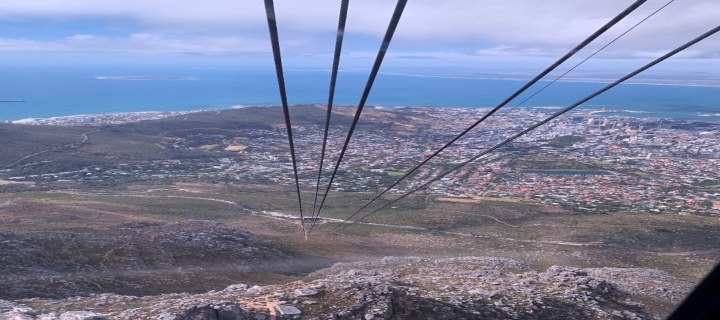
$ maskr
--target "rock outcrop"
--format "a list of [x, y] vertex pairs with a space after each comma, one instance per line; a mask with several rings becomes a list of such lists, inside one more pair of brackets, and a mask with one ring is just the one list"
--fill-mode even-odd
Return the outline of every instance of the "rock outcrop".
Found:
[[146, 287], [178, 284], [185, 285], [189, 283], [189, 279], [203, 273], [234, 273], [251, 271], [255, 269], [280, 270], [291, 260], [287, 255], [259, 244], [249, 232], [227, 226], [219, 222], [190, 220], [165, 224], [151, 223], [126, 223], [117, 225], [106, 230], [93, 229], [74, 231], [12, 232], [0, 233], [0, 299], [12, 299], [34, 297], [59, 298], [90, 293], [143, 291], [143, 281]]
[[309, 275], [304, 280], [280, 285], [263, 286], [233, 285], [222, 290], [193, 295], [185, 293], [143, 297], [103, 294], [57, 300], [27, 299], [13, 302], [0, 300], [0, 313], [20, 319], [59, 319], [69, 312], [86, 311], [112, 319], [196, 319], [201, 320], [274, 319], [363, 319], [367, 320], [396, 319], [660, 319], [686, 295], [693, 286], [691, 282], [673, 277], [662, 271], [646, 269], [597, 268], [587, 269], [554, 266], [541, 273], [520, 262], [504, 258], [474, 257], [435, 259], [388, 257], [378, 261], [337, 264]]

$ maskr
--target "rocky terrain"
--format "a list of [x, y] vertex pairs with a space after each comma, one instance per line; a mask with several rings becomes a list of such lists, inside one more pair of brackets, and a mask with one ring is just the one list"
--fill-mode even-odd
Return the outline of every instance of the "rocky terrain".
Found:
[[199, 287], [194, 281], [200, 273], [204, 282], [211, 286], [213, 277], [228, 283], [226, 276], [255, 270], [274, 271], [282, 272], [292, 259], [285, 254], [259, 244], [249, 232], [230, 227], [218, 222], [193, 220], [170, 223], [134, 222], [119, 223], [103, 229], [77, 228], [66, 231], [49, 230], [33, 231], [0, 232], [0, 299], [12, 299], [33, 297], [58, 298], [95, 293], [111, 292], [152, 294], [155, 287], [174, 287], [176, 291], [183, 291], [187, 287]]
[[210, 319], [216, 320], [243, 319], [526, 319], [656, 319], [667, 315], [693, 287], [691, 282], [673, 277], [664, 272], [650, 269], [592, 268], [585, 269], [555, 266], [540, 272], [518, 261], [503, 258], [471, 257], [436, 259], [387, 257], [379, 261], [342, 263], [314, 272], [302, 280], [281, 285], [253, 286], [241, 284], [232, 285], [222, 290], [196, 294], [185, 293], [138, 297], [106, 293], [60, 299], [31, 298], [0, 302], [0, 313], [7, 319]]

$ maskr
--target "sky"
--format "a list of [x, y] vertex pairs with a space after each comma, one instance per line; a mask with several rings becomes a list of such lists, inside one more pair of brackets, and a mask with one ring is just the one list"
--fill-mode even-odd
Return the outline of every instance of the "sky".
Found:
[[[232, 65], [272, 68], [272, 59], [263, 0], [24, 0], [0, 2], [0, 64], [35, 64], [188, 65]], [[576, 0], [409, 0], [383, 66], [389, 70], [417, 69], [438, 70], [501, 70], [534, 69], [551, 63], [631, 4], [633, 0]], [[676, 0], [665, 9], [610, 46], [583, 68], [590, 71], [633, 69], [717, 26], [720, 15], [720, 0]], [[276, 0], [275, 4], [284, 64], [289, 68], [329, 69], [331, 65], [340, 0]], [[341, 70], [370, 68], [396, 3], [392, 0], [351, 0], [349, 8]], [[664, 70], [717, 72], [720, 66], [720, 35], [716, 35], [664, 64]], [[577, 56], [584, 58], [665, 4], [669, 0], [649, 0]]]

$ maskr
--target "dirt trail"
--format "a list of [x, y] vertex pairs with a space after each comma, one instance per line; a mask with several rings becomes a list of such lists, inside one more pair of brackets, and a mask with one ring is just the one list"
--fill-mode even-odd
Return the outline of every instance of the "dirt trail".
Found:
[[88, 134], [95, 132], [100, 131], [100, 129], [90, 131], [80, 134], [81, 138], [80, 141], [64, 145], [57, 146], [49, 149], [39, 151], [29, 155], [23, 157], [9, 164], [4, 167], [6, 169], [11, 167], [18, 163], [19, 163], [29, 158], [45, 153], [62, 149], [79, 145], [86, 142], [89, 139]]
[[[658, 252], [645, 250], [624, 246], [603, 243], [601, 242], [576, 242], [564, 241], [542, 240], [525, 240], [501, 237], [487, 236], [466, 233], [432, 230], [426, 228], [406, 225], [401, 225], [361, 222], [353, 222], [359, 224], [373, 226], [379, 226], [392, 228], [416, 230], [448, 235], [456, 236], [499, 240], [506, 241], [541, 244], [586, 247], [600, 247], [613, 248], [658, 255], [673, 256], [682, 256], [712, 254], [720, 253], [718, 250], [693, 251], [675, 252]], [[240, 204], [228, 200], [200, 197], [176, 196], [154, 196], [130, 194], [96, 194], [90, 193], [58, 192], [63, 193], [86, 196], [107, 196], [130, 197], [159, 198], [181, 198], [214, 201], [236, 205]], [[299, 220], [300, 218], [292, 215], [275, 212], [258, 212], [243, 208], [243, 210], [248, 210], [252, 214], [276, 219], [279, 218], [289, 220]], [[319, 217], [319, 223], [332, 222], [344, 223], [346, 220], [323, 217]], [[491, 216], [485, 216], [509, 227], [519, 227], [507, 223]], [[346, 222], [345, 226], [350, 226]]]

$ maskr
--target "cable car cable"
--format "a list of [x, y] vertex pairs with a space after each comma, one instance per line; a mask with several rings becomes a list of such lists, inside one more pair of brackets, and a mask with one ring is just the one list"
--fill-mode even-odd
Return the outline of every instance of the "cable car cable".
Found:
[[314, 197], [312, 222], [310, 228], [310, 233], [315, 225], [318, 217], [315, 213], [316, 206], [319, 192], [326, 149], [334, 96], [340, 58], [342, 47], [347, 14], [349, 4], [349, 0], [342, 0], [341, 4], [335, 47], [329, 92], [326, 117], [322, 147], [315, 193]]
[[285, 83], [279, 43], [279, 39], [273, 0], [264, 0], [273, 53], [278, 83], [288, 138], [291, 158], [293, 167], [295, 184], [296, 188], [298, 201], [301, 224], [306, 238], [308, 233], [305, 228], [300, 189], [293, 137], [289, 111], [286, 93]]
[[540, 80], [550, 72], [575, 54], [628, 15], [641, 5], [647, 0], [638, 0], [623, 11], [570, 51], [523, 86], [510, 96], [452, 139], [431, 155], [411, 169], [391, 185], [377, 195], [355, 212], [342, 223], [347, 222], [393, 188], [399, 183], [408, 177], [421, 167], [474, 128], [518, 96], [531, 86]]
[[675, 1], [671, 0], [661, 7], [639, 22], [595, 52], [565, 72], [549, 83], [515, 106], [499, 116], [500, 118], [505, 116], [538, 94], [543, 91], [548, 87], [556, 82], [565, 76], [609, 46], [637, 27], [644, 22]]
[[396, 7], [388, 27], [382, 43], [371, 71], [351, 125], [342, 148], [338, 159], [336, 163], [319, 207], [317, 211], [318, 216], [323, 207], [328, 194], [338, 170], [357, 124], [378, 72], [393, 36], [403, 12], [407, 0], [398, 0]]
[[[642, 67], [619, 79], [603, 88], [558, 112], [526, 129], [521, 132], [510, 137], [498, 144], [486, 150], [472, 158], [455, 166], [451, 169], [446, 171], [440, 175], [406, 193], [351, 223], [350, 224], [360, 221], [398, 201], [422, 189], [444, 177], [458, 169], [463, 167], [468, 164], [520, 137], [552, 120], [582, 104], [603, 93], [621, 83], [631, 78], [657, 64], [665, 60], [695, 44], [720, 31], [720, 25], [683, 45], [671, 51]], [[333, 229], [333, 231], [344, 225], [344, 222]]]

